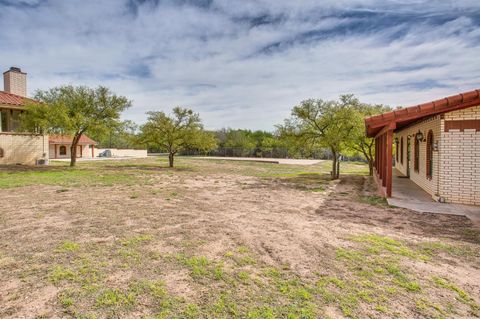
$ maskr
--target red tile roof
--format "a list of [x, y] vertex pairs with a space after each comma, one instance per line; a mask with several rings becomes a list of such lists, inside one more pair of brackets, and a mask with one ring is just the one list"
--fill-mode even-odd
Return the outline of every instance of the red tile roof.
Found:
[[0, 105], [8, 105], [19, 106], [23, 106], [29, 101], [34, 101], [34, 100], [17, 95], [9, 93], [4, 91], [0, 91]]
[[[72, 144], [73, 137], [68, 135], [49, 135], [49, 144], [68, 144], [66, 145]], [[79, 143], [80, 144], [87, 144], [94, 145], [98, 144], [98, 143], [90, 138], [86, 135], [83, 134], [80, 138]]]
[[403, 108], [366, 118], [365, 123], [367, 136], [371, 137], [375, 136], [385, 127], [391, 125], [392, 128], [398, 129], [406, 126], [422, 118], [453, 111], [475, 106], [480, 105], [480, 89], [477, 89], [430, 102], [414, 106]]

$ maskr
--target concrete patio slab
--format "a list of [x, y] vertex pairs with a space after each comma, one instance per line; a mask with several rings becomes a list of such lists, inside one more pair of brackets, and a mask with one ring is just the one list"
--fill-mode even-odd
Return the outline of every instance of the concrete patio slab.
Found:
[[394, 170], [393, 179], [392, 197], [387, 199], [389, 205], [410, 209], [414, 211], [420, 212], [442, 214], [458, 215], [465, 216], [471, 220], [475, 225], [480, 225], [480, 207], [468, 205], [458, 204], [442, 203], [434, 201], [430, 195], [409, 179], [400, 175], [399, 173]]

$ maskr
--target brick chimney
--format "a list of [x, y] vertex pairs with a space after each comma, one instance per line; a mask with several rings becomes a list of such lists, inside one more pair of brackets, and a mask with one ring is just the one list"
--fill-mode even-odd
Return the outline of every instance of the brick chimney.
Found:
[[11, 67], [9, 70], [3, 73], [4, 79], [4, 91], [13, 94], [21, 96], [26, 98], [27, 93], [27, 89], [26, 80], [27, 74], [21, 71], [21, 69], [17, 67]]

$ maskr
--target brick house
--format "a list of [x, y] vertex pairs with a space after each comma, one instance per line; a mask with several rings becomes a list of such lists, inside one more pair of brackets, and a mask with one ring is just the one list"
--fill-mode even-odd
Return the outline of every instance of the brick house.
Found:
[[[26, 97], [27, 93], [27, 74], [23, 72], [18, 68], [13, 67], [3, 73], [4, 79], [4, 91], [0, 91], [0, 164], [23, 164], [32, 165], [49, 158], [56, 158], [69, 157], [72, 137], [67, 136], [49, 136], [41, 134], [29, 133], [20, 132], [20, 114], [26, 110], [26, 104], [32, 100]], [[94, 157], [94, 146], [97, 143], [84, 135], [79, 146], [79, 157]]]
[[392, 196], [392, 178], [394, 174], [408, 178], [423, 189], [436, 201], [476, 205], [480, 205], [480, 90], [475, 90], [420, 105], [400, 109], [371, 117], [365, 119], [367, 136], [375, 138], [376, 151], [375, 156], [375, 178], [383, 194], [388, 197]]

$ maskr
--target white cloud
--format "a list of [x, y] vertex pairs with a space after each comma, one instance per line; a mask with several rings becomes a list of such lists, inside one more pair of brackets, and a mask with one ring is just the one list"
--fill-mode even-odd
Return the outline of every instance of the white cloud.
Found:
[[117, 0], [101, 1], [26, 1], [22, 4], [0, 1], [0, 68], [6, 69], [14, 64], [29, 73], [29, 90], [44, 89], [62, 84], [105, 85], [135, 101], [124, 117], [140, 122], [144, 121], [146, 111], [157, 109], [167, 110], [176, 105], [189, 106], [200, 113], [207, 127], [218, 128], [223, 126], [268, 129], [288, 116], [292, 106], [304, 99], [312, 97], [332, 99], [343, 93], [353, 93], [368, 102], [401, 105], [424, 102], [478, 87], [480, 44], [479, 22], [480, 6], [474, 1], [330, 1], [322, 2], [306, 0], [289, 1], [267, 0], [215, 0], [207, 7], [208, 1], [183, 0], [183, 6], [174, 1], [160, 0], [158, 5], [144, 4], [136, 10]]

